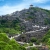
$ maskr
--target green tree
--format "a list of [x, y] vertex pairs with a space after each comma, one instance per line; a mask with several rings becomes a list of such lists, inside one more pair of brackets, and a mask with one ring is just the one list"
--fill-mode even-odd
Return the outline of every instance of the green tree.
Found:
[[0, 41], [8, 42], [9, 40], [8, 36], [4, 33], [0, 33]]
[[4, 47], [8, 44], [6, 42], [2, 41], [0, 41], [0, 50], [4, 50]]
[[13, 50], [13, 47], [12, 46], [8, 44], [8, 45], [5, 46], [4, 50]]
[[47, 45], [49, 45], [50, 47], [50, 37], [47, 43]]
[[11, 41], [5, 33], [0, 33], [0, 50], [27, 50], [25, 48], [17, 43], [16, 40], [12, 39]]
[[37, 48], [33, 47], [29, 50], [39, 50]]
[[50, 37], [50, 29], [43, 38], [42, 41], [43, 42], [48, 42], [48, 41]]
[[38, 40], [34, 37], [33, 37], [29, 40], [32, 42], [36, 42]]
[[14, 50], [27, 50], [22, 46], [20, 46], [13, 38], [11, 41], [10, 39], [9, 45], [12, 45], [13, 49]]

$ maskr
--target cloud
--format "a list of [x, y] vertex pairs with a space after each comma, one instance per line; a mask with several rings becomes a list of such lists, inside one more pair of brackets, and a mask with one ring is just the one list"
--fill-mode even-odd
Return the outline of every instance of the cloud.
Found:
[[26, 8], [26, 4], [23, 3], [18, 5], [12, 6], [5, 5], [1, 7], [0, 8], [0, 15], [2, 15], [9, 14], [13, 12], [22, 10], [22, 9]]
[[[31, 0], [33, 1], [29, 0], [30, 1], [26, 0], [22, 0], [24, 1], [18, 5], [13, 6], [7, 5], [7, 4], [1, 7], [0, 8], [0, 15], [10, 14], [11, 13], [17, 11], [19, 11], [25, 8], [28, 8], [30, 4], [37, 3], [35, 4], [40, 3], [45, 3], [49, 1], [50, 1], [50, 0]], [[50, 6], [42, 6], [42, 8], [49, 9], [50, 9]]]
[[0, 15], [3, 15], [12, 13], [16, 11], [19, 11], [23, 9], [28, 7], [29, 3], [23, 2], [18, 5], [12, 6], [5, 4], [7, 5], [1, 6], [0, 7]]
[[43, 6], [42, 8], [49, 10], [50, 10], [50, 6]]
[[30, 1], [26, 0], [22, 0], [25, 1], [36, 3], [45, 3], [49, 1], [50, 1], [50, 0], [28, 0]]

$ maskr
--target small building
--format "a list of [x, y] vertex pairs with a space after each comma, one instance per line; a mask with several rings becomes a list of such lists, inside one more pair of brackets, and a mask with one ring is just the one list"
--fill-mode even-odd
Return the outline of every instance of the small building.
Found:
[[33, 7], [33, 5], [30, 5], [30, 7]]
[[33, 8], [33, 5], [30, 5], [30, 8]]

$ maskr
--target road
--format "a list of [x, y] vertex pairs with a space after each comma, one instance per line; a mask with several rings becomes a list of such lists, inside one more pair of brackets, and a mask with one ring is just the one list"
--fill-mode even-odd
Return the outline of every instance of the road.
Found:
[[[35, 32], [41, 31], [47, 29], [47, 27], [41, 27], [41, 29], [35, 31], [30, 31], [25, 33], [25, 34], [34, 33]], [[33, 46], [27, 46], [27, 47], [25, 47], [27, 49], [31, 47], [42, 47], [43, 46], [41, 42], [40, 45], [36, 45], [33, 43]], [[16, 35], [10, 38], [10, 41], [11, 39], [16, 37], [16, 38], [19, 37], [21, 34]], [[20, 41], [17, 41], [18, 43], [23, 45], [23, 44], [28, 44], [29, 45], [29, 43], [21, 42]], [[22, 33], [22, 34], [24, 34]]]
[[[41, 29], [33, 31], [26, 32], [25, 34], [32, 33], [40, 31], [47, 29], [47, 25], [46, 27], [42, 27], [41, 25]], [[34, 25], [34, 27], [35, 27], [35, 26]], [[37, 27], [37, 26], [36, 25], [36, 27]], [[38, 25], [38, 27], [39, 27], [39, 26]]]
[[19, 20], [23, 21], [23, 23], [30, 22], [25, 20], [26, 19], [19, 18]]
[[[32, 46], [30, 46], [25, 47], [26, 49], [32, 47], [42, 47], [42, 43], [38, 44], [40, 45], [35, 45], [34, 42]], [[18, 43], [23, 45], [24, 44], [28, 44], [29, 45], [30, 43], [21, 42], [17, 41]]]
[[[35, 45], [34, 42], [32, 46], [30, 46], [25, 47], [26, 49], [32, 47], [42, 47], [42, 43], [38, 44], [40, 45]], [[29, 45], [30, 43], [21, 42], [17, 41], [18, 43], [23, 45], [24, 44], [28, 44]]]
[[[46, 27], [48, 26], [44, 27], [41, 26], [41, 29], [37, 30], [33, 31], [35, 30], [27, 32], [25, 34], [36, 33], [34, 32], [42, 31], [48, 28]], [[10, 38], [11, 39], [16, 37], [16, 38], [20, 36], [21, 34], [17, 34], [19, 35], [16, 35]], [[23, 34], [25, 33], [21, 33]], [[36, 27], [37, 27], [37, 26], [36, 25]]]
[[36, 47], [42, 47], [43, 46], [41, 42], [39, 45], [35, 45], [33, 42], [33, 46], [24, 47], [27, 49], [27, 48]]

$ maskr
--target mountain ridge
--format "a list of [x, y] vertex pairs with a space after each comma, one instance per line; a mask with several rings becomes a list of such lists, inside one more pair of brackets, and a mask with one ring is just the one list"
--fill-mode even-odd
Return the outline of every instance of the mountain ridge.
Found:
[[[44, 23], [45, 18], [46, 19], [50, 19], [50, 11], [48, 10], [43, 9], [41, 8], [31, 6], [33, 7], [31, 7], [30, 5], [29, 9], [24, 9], [20, 11], [13, 12], [13, 13], [9, 15], [10, 14], [4, 15], [1, 17], [0, 16], [0, 20], [2, 17], [5, 18], [6, 19], [7, 18], [9, 20], [15, 20], [16, 18], [20, 18], [25, 20], [32, 21], [34, 23], [41, 23], [39, 22]], [[3, 16], [4, 16], [5, 17], [3, 17]]]

